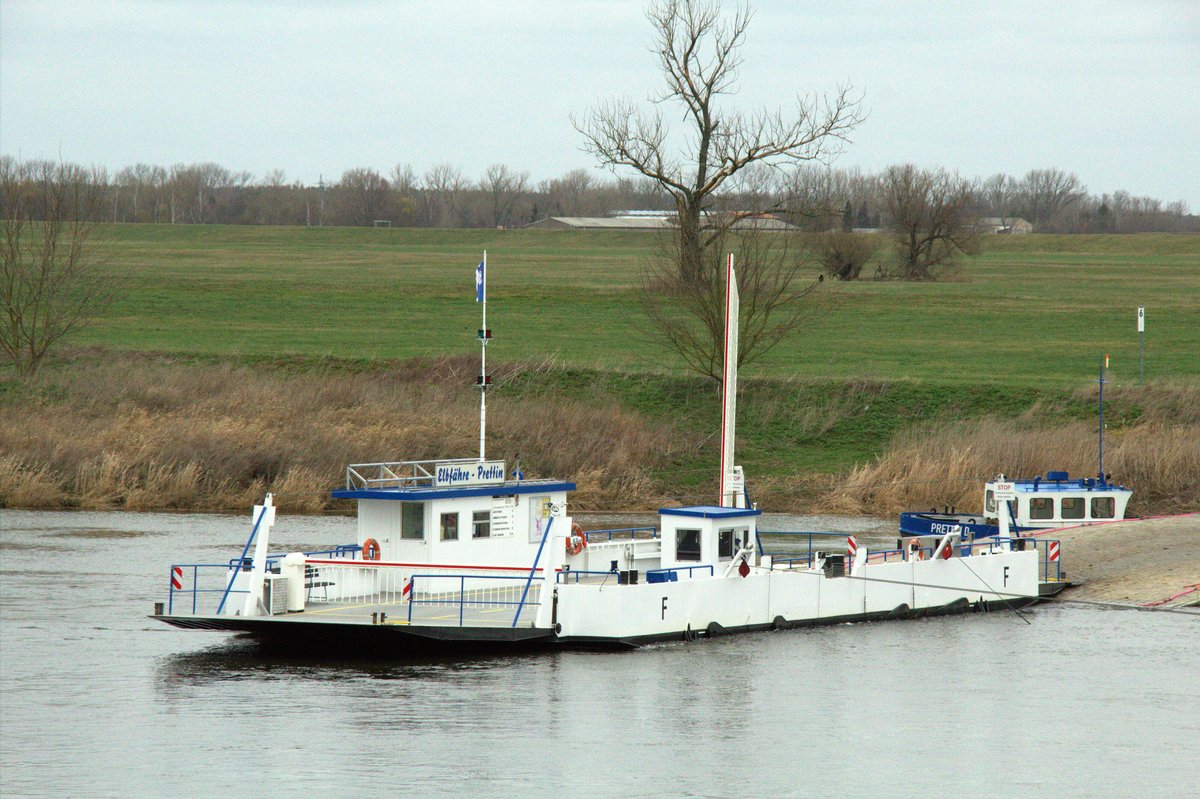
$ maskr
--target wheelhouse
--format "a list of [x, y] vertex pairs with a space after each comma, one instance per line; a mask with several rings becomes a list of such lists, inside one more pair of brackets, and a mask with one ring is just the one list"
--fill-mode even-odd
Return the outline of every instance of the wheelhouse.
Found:
[[[1067, 472], [1049, 472], [1046, 479], [1018, 480], [1012, 483], [1018, 497], [1008, 501], [1010, 517], [1019, 527], [1053, 527], [1123, 519], [1132, 491], [1123, 486], [1111, 484], [1103, 477], [1070, 479]], [[996, 497], [996, 483], [1004, 481], [1002, 477], [986, 484], [984, 494], [984, 517], [991, 523], [997, 523], [999, 504]]]

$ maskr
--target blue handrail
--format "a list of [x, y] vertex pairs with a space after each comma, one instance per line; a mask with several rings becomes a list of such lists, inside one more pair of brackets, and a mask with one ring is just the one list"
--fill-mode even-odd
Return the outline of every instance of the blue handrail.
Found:
[[517, 624], [526, 599], [546, 542], [548, 538], [555, 517], [551, 516], [549, 518], [536, 554], [535, 559], [530, 569], [522, 595], [521, 600], [513, 620], [511, 627], [515, 628]]
[[694, 570], [707, 570], [710, 577], [715, 575], [714, 567], [710, 564], [703, 565], [687, 566], [681, 566], [666, 568], [646, 570], [647, 582], [651, 575], [676, 573], [686, 571], [690, 579]]
[[576, 577], [574, 582], [579, 583], [579, 575], [601, 576], [610, 577], [618, 573], [614, 570], [603, 571], [591, 570], [578, 570], [572, 569], [558, 572], [556, 575], [556, 583], [560, 584], [569, 581], [572, 576]]
[[[344, 557], [361, 551], [362, 546], [358, 544], [337, 545], [333, 548], [313, 551], [307, 551], [303, 553], [306, 557], [328, 556], [332, 558]], [[228, 561], [228, 568], [247, 568], [252, 559], [242, 558], [233, 558]], [[275, 553], [267, 556], [266, 561], [268, 565], [281, 561], [289, 553]]]
[[[465, 605], [490, 605], [509, 606], [513, 605], [524, 606], [525, 596], [518, 602], [489, 599], [477, 600], [467, 600], [465, 594], [465, 583], [466, 579], [477, 580], [513, 580], [518, 578], [506, 576], [467, 574], [413, 574], [410, 578], [408, 621], [411, 625], [413, 616], [413, 606], [418, 604], [439, 605], [451, 605], [457, 603], [459, 607], [459, 627], [463, 626]], [[457, 579], [459, 583], [458, 599], [418, 599], [417, 579], [427, 580], [440, 579]], [[537, 577], [540, 581], [545, 578]]]
[[[255, 538], [261, 523], [266, 514], [267, 506], [264, 505], [262, 511], [253, 525], [251, 533], [246, 542], [240, 561], [244, 563], [247, 553]], [[236, 578], [236, 572], [230, 574], [229, 580], [217, 610], [217, 616], [222, 613], [224, 606]]]
[[607, 540], [612, 541], [614, 534], [620, 534], [629, 533], [631, 540], [636, 538], [636, 533], [643, 532], [648, 532], [652, 533], [651, 538], [655, 539], [659, 537], [657, 527], [636, 527], [634, 528], [620, 528], [586, 531], [584, 535], [590, 543], [592, 536], [598, 536], [607, 534]]

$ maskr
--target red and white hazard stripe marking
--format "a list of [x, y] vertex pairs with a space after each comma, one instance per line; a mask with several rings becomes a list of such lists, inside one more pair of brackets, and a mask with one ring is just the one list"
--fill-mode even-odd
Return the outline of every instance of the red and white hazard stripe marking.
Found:
[[1048, 548], [1048, 557], [1049, 561], [1059, 561], [1059, 541], [1050, 541]]
[[412, 588], [412, 579], [411, 577], [406, 581], [404, 582], [402, 590], [402, 596], [405, 597], [409, 596]]
[[177, 590], [181, 590], [183, 587], [182, 581], [183, 573], [183, 569], [180, 567], [173, 567], [172, 571], [171, 580], [172, 587]]
[[852, 560], [855, 556], [858, 548], [856, 537], [852, 535], [847, 537], [847, 554]]

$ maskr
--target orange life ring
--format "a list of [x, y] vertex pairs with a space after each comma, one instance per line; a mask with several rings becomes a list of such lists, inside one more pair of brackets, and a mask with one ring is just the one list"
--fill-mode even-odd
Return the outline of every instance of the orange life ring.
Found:
[[578, 523], [572, 523], [571, 532], [570, 536], [565, 539], [565, 547], [568, 555], [579, 555], [587, 546], [587, 538], [584, 534], [581, 527]]
[[368, 538], [363, 542], [362, 549], [362, 556], [363, 560], [367, 560], [376, 561], [380, 560], [381, 554], [380, 544], [373, 538]]

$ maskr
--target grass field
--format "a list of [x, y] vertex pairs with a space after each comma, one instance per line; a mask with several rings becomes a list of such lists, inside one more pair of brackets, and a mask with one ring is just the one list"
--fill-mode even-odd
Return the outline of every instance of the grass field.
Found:
[[[653, 246], [653, 234], [629, 232], [326, 229], [125, 225], [101, 227], [103, 257], [128, 290], [97, 323], [80, 334], [33, 379], [22, 381], [0, 368], [0, 506], [240, 509], [267, 489], [290, 493], [293, 508], [322, 511], [345, 462], [471, 454], [475, 445], [478, 305], [473, 301], [473, 269], [485, 247], [489, 258], [489, 363], [500, 367], [490, 401], [489, 455], [521, 460], [534, 473], [578, 480], [577, 507], [654, 508], [665, 502], [712, 501], [720, 409], [714, 386], [688, 374], [638, 330], [638, 268]], [[757, 498], [773, 509], [884, 512], [951, 502], [975, 502], [981, 478], [998, 472], [1095, 471], [1095, 373], [1101, 353], [1112, 354], [1106, 467], [1136, 480], [1136, 513], [1200, 508], [1200, 235], [995, 237], [951, 279], [935, 283], [822, 283], [807, 328], [742, 373], [737, 452]], [[1136, 386], [1138, 345], [1134, 312], [1147, 306], [1147, 386]]]
[[[489, 325], [496, 333], [488, 354], [499, 361], [540, 360], [553, 355], [566, 366], [639, 371], [674, 371], [679, 365], [638, 332], [638, 266], [651, 247], [653, 234], [641, 232], [501, 231], [121, 225], [101, 229], [105, 258], [128, 276], [129, 293], [76, 341], [121, 349], [245, 357], [326, 356], [342, 359], [393, 359], [474, 353], [479, 308], [473, 301], [473, 268], [485, 248], [489, 258]], [[1078, 386], [1093, 377], [1101, 353], [1111, 353], [1114, 380], [1136, 378], [1139, 346], [1133, 316], [1138, 305], [1147, 306], [1147, 378], [1196, 382], [1200, 372], [1200, 236], [1043, 236], [992, 237], [955, 279], [931, 284], [880, 283], [822, 284], [808, 327], [743, 374], [776, 378], [920, 380], [940, 383]]]

